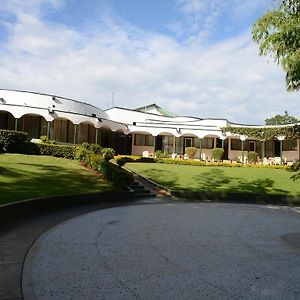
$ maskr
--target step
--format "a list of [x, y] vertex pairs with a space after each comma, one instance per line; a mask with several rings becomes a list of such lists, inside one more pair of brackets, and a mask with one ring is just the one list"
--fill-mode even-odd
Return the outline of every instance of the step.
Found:
[[129, 185], [130, 188], [134, 190], [140, 190], [146, 188], [142, 185], [136, 185], [138, 184], [134, 185]]
[[142, 198], [147, 197], [156, 197], [156, 195], [152, 193], [133, 193], [133, 196], [136, 197], [144, 197]]

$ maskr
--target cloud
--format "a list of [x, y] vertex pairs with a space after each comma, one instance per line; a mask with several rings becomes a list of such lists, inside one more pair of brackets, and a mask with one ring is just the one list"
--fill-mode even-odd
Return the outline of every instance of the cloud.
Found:
[[[285, 92], [284, 75], [278, 66], [262, 57], [257, 57], [257, 47], [251, 40], [249, 31], [244, 32], [238, 36], [212, 45], [181, 44], [173, 37], [142, 30], [130, 23], [107, 16], [102, 20], [89, 25], [88, 29], [78, 31], [60, 23], [46, 22], [41, 10], [33, 13], [22, 10], [17, 13], [16, 19], [9, 22], [8, 37], [0, 49], [0, 63], [1, 67], [0, 80], [3, 88], [22, 89], [50, 93], [71, 97], [94, 104], [103, 109], [111, 105], [111, 92], [115, 93], [115, 105], [135, 108], [153, 102], [179, 114], [203, 117], [227, 118], [233, 121], [245, 123], [263, 123], [264, 118], [286, 110], [292, 114], [299, 111], [299, 95]], [[59, 9], [58, 3], [63, 6], [63, 2], [54, 2], [54, 9]]]
[[[235, 0], [222, 1], [216, 0], [175, 0], [175, 5], [181, 12], [183, 17], [179, 20], [168, 24], [168, 28], [177, 34], [177, 36], [185, 39], [189, 42], [194, 42], [203, 43], [208, 41], [214, 37], [217, 31], [225, 33], [231, 32], [238, 31], [241, 24], [253, 18], [254, 15], [257, 19], [256, 12], [271, 7], [272, 0], [263, 1], [259, 0], [243, 0], [245, 1]], [[236, 24], [240, 24], [237, 28]], [[220, 38], [220, 33], [217, 37]], [[244, 32], [245, 28], [242, 29]]]

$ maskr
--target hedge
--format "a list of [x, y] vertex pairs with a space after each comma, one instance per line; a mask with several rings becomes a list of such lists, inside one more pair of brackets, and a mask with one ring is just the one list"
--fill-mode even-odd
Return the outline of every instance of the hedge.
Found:
[[155, 162], [159, 163], [168, 164], [186, 165], [197, 166], [218, 167], [231, 167], [262, 168], [281, 169], [285, 169], [288, 167], [281, 165], [270, 165], [250, 164], [243, 164], [235, 162], [232, 163], [228, 162], [209, 162], [194, 160], [183, 160], [167, 158], [164, 158], [160, 159], [155, 159]]
[[0, 130], [0, 152], [16, 153], [29, 154], [38, 154], [39, 150], [36, 144], [30, 142], [28, 135], [26, 132], [17, 131], [13, 130]]
[[39, 153], [42, 155], [47, 155], [56, 157], [60, 157], [69, 159], [73, 159], [75, 158], [75, 154], [77, 147], [72, 145], [64, 145], [54, 144], [38, 143], [40, 144], [35, 144], [37, 145], [39, 149]]
[[105, 161], [105, 159], [101, 156], [97, 154], [92, 153], [88, 153], [87, 155], [83, 157], [82, 161], [89, 165], [91, 167], [95, 170], [100, 172], [104, 175], [106, 179], [110, 181], [116, 186], [122, 187], [126, 186], [130, 184], [134, 181], [133, 176], [133, 175], [124, 169], [119, 167], [116, 165], [112, 163]]
[[130, 162], [147, 162], [151, 163], [155, 162], [154, 158], [150, 157], [137, 156], [125, 155], [118, 155], [113, 158], [116, 160], [116, 161], [121, 158], [124, 159], [125, 163]]

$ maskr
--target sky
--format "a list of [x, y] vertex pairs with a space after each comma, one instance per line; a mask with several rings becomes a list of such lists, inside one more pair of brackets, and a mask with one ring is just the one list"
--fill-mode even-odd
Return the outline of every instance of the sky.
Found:
[[90, 0], [0, 0], [0, 88], [25, 90], [58, 95], [90, 103], [104, 109], [114, 106], [134, 108], [153, 103], [180, 115], [208, 118], [218, 118], [227, 119], [233, 122], [249, 124], [264, 124], [265, 118], [278, 114], [283, 114], [286, 109], [290, 114], [300, 118], [300, 93], [286, 91], [284, 71], [271, 58], [258, 55], [258, 45], [251, 39], [251, 29], [254, 22], [274, 5], [274, 0]]

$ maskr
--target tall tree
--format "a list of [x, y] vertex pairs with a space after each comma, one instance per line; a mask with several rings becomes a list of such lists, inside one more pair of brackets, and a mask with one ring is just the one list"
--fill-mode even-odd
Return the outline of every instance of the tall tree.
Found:
[[300, 89], [300, 0], [277, 0], [278, 4], [276, 8], [268, 12], [256, 21], [252, 29], [252, 37], [259, 45], [259, 51], [260, 55], [271, 55], [277, 63], [281, 65], [286, 74], [286, 80], [287, 90], [292, 91], [296, 91]]
[[299, 122], [300, 120], [293, 116], [289, 115], [287, 111], [286, 112], [285, 110], [284, 115], [276, 115], [272, 117], [265, 119], [265, 124], [268, 125], [280, 125], [293, 124]]

